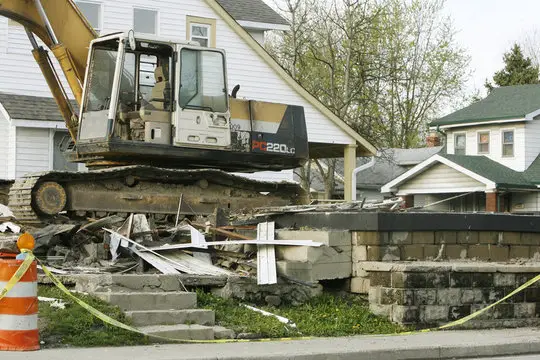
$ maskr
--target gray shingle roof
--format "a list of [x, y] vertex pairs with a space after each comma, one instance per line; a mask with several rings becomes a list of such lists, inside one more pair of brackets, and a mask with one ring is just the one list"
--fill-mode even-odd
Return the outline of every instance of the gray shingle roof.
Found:
[[484, 122], [492, 120], [499, 120], [517, 118], [522, 118], [526, 115], [536, 110], [540, 109], [540, 85], [518, 85], [516, 86], [511, 86], [495, 88], [486, 98], [432, 122], [430, 126], [464, 124], [471, 123]]
[[216, 0], [236, 21], [248, 21], [281, 25], [289, 25], [287, 21], [269, 6], [261, 0]]
[[[54, 99], [49, 97], [28, 96], [4, 93], [0, 92], [0, 102], [12, 119], [25, 120], [54, 121], [64, 121], [62, 116]], [[72, 101], [72, 103], [76, 112], [78, 111], [78, 106], [76, 102]]]

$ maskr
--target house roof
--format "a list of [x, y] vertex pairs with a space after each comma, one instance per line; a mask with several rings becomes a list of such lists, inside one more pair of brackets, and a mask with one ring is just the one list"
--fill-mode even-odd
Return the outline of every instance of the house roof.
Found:
[[[56, 121], [64, 121], [62, 116], [54, 99], [49, 97], [41, 97], [12, 94], [0, 92], [0, 103], [8, 113], [11, 119], [20, 120]], [[72, 100], [72, 104], [76, 113], [78, 110], [78, 106], [76, 102]]]
[[496, 183], [497, 188], [536, 188], [536, 186], [527, 178], [523, 172], [518, 172], [507, 167], [485, 156], [458, 155], [444, 154], [439, 154], [456, 164], [464, 168]]
[[289, 26], [288, 22], [262, 0], [216, 0], [236, 21], [247, 21], [271, 24], [284, 25]]
[[516, 85], [496, 88], [485, 98], [466, 107], [434, 121], [429, 124], [433, 127], [437, 126], [479, 123], [497, 120], [519, 119], [523, 119], [540, 109], [540, 85]]

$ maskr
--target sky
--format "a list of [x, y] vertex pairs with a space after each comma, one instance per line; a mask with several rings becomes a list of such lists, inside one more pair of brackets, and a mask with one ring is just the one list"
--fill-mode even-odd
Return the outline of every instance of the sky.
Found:
[[466, 49], [471, 58], [471, 64], [472, 75], [467, 85], [470, 91], [477, 89], [485, 92], [483, 85], [486, 78], [491, 79], [494, 73], [504, 66], [502, 58], [504, 53], [509, 50], [513, 43], [522, 41], [528, 34], [532, 35], [535, 31], [540, 31], [540, 0], [446, 0], [444, 12], [452, 18], [457, 31], [456, 38], [457, 42]]

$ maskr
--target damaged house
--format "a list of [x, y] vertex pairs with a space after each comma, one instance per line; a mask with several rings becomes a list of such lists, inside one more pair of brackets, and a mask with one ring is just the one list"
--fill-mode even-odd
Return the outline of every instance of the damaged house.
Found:
[[[229, 91], [238, 83], [241, 87], [237, 96], [264, 101], [304, 106], [311, 157], [346, 157], [346, 172], [351, 173], [356, 156], [375, 154], [373, 146], [360, 136], [293, 80], [265, 50], [262, 46], [266, 31], [287, 31], [289, 24], [261, 0], [190, 0], [179, 2], [149, 2], [141, 0], [93, 0], [89, 1], [75, 1], [89, 21], [100, 34], [104, 34], [131, 29], [135, 32], [191, 41], [196, 41], [203, 45], [225, 49], [227, 56], [227, 71]], [[29, 173], [56, 169], [83, 170], [82, 166], [67, 163], [64, 159], [60, 148], [67, 131], [44, 79], [31, 54], [31, 46], [23, 27], [15, 21], [0, 16], [0, 50], [2, 58], [0, 65], [0, 132], [4, 138], [0, 143], [0, 179], [14, 179]], [[257, 179], [270, 180], [293, 180], [293, 170], [279, 172], [265, 172], [251, 175]]]
[[430, 125], [432, 130], [437, 131], [446, 138], [446, 149], [430, 157], [381, 187], [383, 193], [404, 196], [408, 207], [421, 206], [437, 203], [428, 209], [436, 211], [464, 211], [528, 213], [538, 213], [540, 209], [540, 85], [522, 85], [496, 88], [486, 98], [471, 105], [434, 121]]

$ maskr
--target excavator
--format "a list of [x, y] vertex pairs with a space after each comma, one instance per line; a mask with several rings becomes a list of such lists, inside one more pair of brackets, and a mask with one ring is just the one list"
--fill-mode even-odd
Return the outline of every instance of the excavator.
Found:
[[[86, 164], [87, 172], [52, 171], [28, 175], [15, 181], [9, 192], [9, 206], [19, 221], [30, 224], [50, 221], [60, 214], [76, 217], [138, 212], [166, 220], [179, 215], [209, 215], [217, 208], [236, 210], [265, 205], [283, 205], [301, 202], [305, 196], [298, 185], [291, 183], [275, 183], [253, 180], [229, 173], [292, 169], [303, 165], [308, 159], [308, 142], [303, 107], [237, 98], [238, 85], [228, 94], [225, 50], [199, 46], [197, 42], [171, 40], [130, 31], [99, 36], [72, 0], [0, 0], [0, 14], [16, 21], [25, 27], [36, 60], [64, 119], [71, 139], [63, 145], [68, 161]], [[46, 48], [55, 56], [78, 106], [78, 111], [71, 102]], [[46, 46], [41, 47], [36, 37]]]

